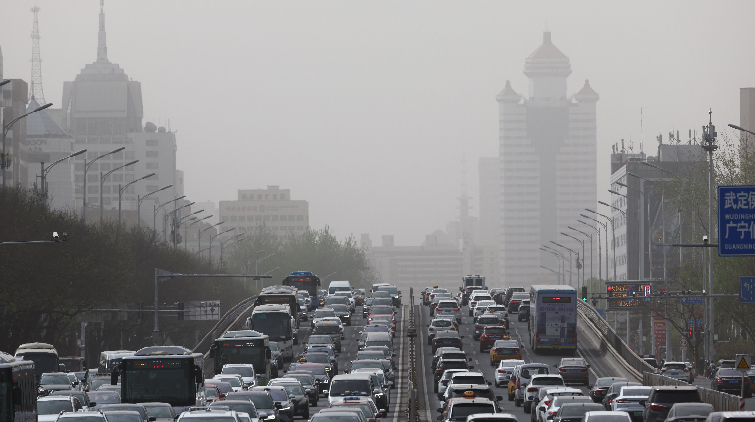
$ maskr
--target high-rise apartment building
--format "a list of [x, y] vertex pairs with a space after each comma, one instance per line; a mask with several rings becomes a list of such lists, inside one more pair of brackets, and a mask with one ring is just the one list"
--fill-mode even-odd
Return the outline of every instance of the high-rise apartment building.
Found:
[[302, 234], [309, 226], [308, 200], [291, 200], [290, 189], [281, 189], [277, 186], [270, 185], [265, 189], [238, 190], [238, 199], [233, 201], [220, 201], [219, 206], [220, 221], [224, 222], [217, 232], [222, 232], [231, 228], [236, 228], [235, 233], [229, 233], [221, 237], [225, 239], [237, 234], [254, 231], [259, 226], [263, 225], [283, 236], [289, 233]]
[[551, 32], [544, 32], [542, 44], [525, 60], [524, 74], [529, 78], [529, 87], [527, 96], [518, 94], [508, 81], [496, 98], [499, 104], [500, 216], [499, 249], [501, 279], [504, 286], [520, 285], [548, 277], [555, 280], [549, 271], [539, 267], [557, 268], [556, 259], [553, 255], [539, 251], [540, 246], [555, 241], [576, 250], [577, 242], [560, 235], [586, 208], [594, 206], [597, 200], [596, 171], [596, 103], [599, 97], [586, 80], [581, 90], [572, 96], [567, 96], [567, 77], [571, 74], [570, 60], [551, 42]]
[[[147, 222], [153, 221], [153, 207], [174, 199], [181, 188], [176, 179], [176, 134], [149, 122], [142, 128], [143, 108], [140, 82], [131, 80], [120, 66], [109, 61], [107, 54], [104, 9], [100, 6], [97, 60], [85, 66], [73, 81], [64, 82], [62, 103], [63, 129], [74, 138], [74, 149], [88, 149], [86, 156], [76, 160], [75, 169], [75, 196], [77, 208], [82, 207], [85, 195], [89, 218], [99, 217], [100, 195], [104, 209], [117, 210], [120, 188], [132, 181], [155, 172], [153, 177], [130, 186], [123, 192], [121, 205], [124, 210], [136, 210], [138, 198], [169, 184], [174, 186], [151, 196], [141, 203], [141, 219]], [[107, 156], [90, 165], [86, 174], [86, 192], [84, 192], [85, 158], [87, 163], [120, 147], [125, 147], [125, 150]], [[137, 163], [116, 171], [106, 178], [101, 190], [101, 176], [133, 160], [140, 160]], [[158, 224], [163, 219], [157, 218]]]

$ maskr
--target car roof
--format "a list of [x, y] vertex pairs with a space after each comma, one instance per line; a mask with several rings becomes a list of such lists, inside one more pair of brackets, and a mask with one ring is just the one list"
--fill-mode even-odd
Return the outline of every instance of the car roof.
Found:
[[371, 379], [369, 374], [367, 373], [356, 373], [352, 374], [344, 374], [336, 375], [333, 379], [333, 381], [340, 380], [358, 380]]
[[51, 396], [41, 397], [36, 400], [39, 401], [70, 401], [70, 400], [72, 396], [70, 395], [53, 395], [55, 396], [49, 395]]
[[98, 411], [86, 411], [82, 412], [65, 412], [61, 414], [58, 417], [58, 419], [78, 417], [97, 417], [101, 418], [104, 416]]

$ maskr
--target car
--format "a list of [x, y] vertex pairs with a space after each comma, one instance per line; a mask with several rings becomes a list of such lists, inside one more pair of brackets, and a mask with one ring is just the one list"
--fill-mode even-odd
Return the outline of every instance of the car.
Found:
[[439, 301], [435, 309], [435, 315], [450, 315], [454, 317], [457, 323], [462, 323], [461, 309], [458, 302], [452, 299], [448, 300], [444, 299]]
[[506, 307], [500, 305], [488, 306], [487, 309], [486, 314], [491, 314], [497, 316], [504, 326], [508, 329], [510, 325], [509, 319], [509, 315], [507, 311]]
[[121, 403], [121, 396], [120, 392], [112, 391], [92, 391], [87, 393], [88, 397], [90, 401], [91, 410], [97, 410], [103, 405], [108, 404], [112, 404]]
[[39, 383], [39, 390], [41, 394], [47, 394], [47, 392], [65, 390], [73, 390], [74, 387], [66, 372], [54, 372], [52, 373], [42, 373]]
[[225, 394], [221, 393], [217, 386], [213, 385], [204, 385], [204, 394], [206, 403], [210, 404], [211, 403], [222, 400], [225, 396]]
[[[509, 340], [510, 336], [507, 329], [503, 326], [487, 326], [484, 327], [480, 336], [479, 352], [482, 353], [493, 347], [496, 341], [501, 340]], [[490, 366], [494, 366], [492, 362]]]
[[496, 340], [493, 344], [490, 350], [490, 365], [495, 366], [505, 360], [512, 360], [517, 361], [522, 359], [522, 344], [518, 341], [508, 339], [510, 340]]
[[213, 379], [205, 379], [205, 386], [215, 386], [219, 389], [220, 393], [220, 399], [223, 399], [228, 393], [234, 392], [232, 387], [230, 383], [224, 381]]
[[37, 415], [38, 422], [54, 422], [61, 412], [79, 412], [85, 409], [77, 397], [69, 396], [50, 396], [48, 397], [41, 397], [37, 399]]
[[363, 368], [359, 369], [356, 369], [350, 373], [357, 374], [364, 373], [369, 374], [372, 379], [373, 386], [378, 386], [373, 392], [373, 398], [375, 405], [386, 415], [390, 408], [390, 388], [393, 384], [393, 382], [387, 380], [383, 371], [376, 368]]
[[531, 378], [536, 375], [545, 375], [550, 374], [550, 369], [547, 364], [537, 363], [531, 363], [529, 364], [525, 364], [518, 367], [517, 366], [516, 377], [512, 377], [512, 380], [515, 385], [513, 398], [516, 407], [522, 406], [525, 400], [526, 387], [529, 383]]
[[624, 412], [595, 411], [589, 411], [584, 414], [582, 421], [583, 422], [631, 422], [629, 415]]
[[565, 402], [560, 407], [554, 417], [552, 422], [581, 422], [582, 418], [587, 412], [594, 411], [602, 411], [602, 405], [595, 403], [573, 402]]
[[501, 326], [502, 322], [498, 317], [492, 314], [488, 314], [479, 317], [475, 323], [473, 334], [473, 340], [478, 341], [482, 334], [483, 329], [488, 326]]
[[578, 384], [589, 385], [589, 370], [590, 366], [583, 358], [562, 358], [559, 364], [554, 366], [567, 384], [576, 383]]
[[475, 321], [480, 316], [487, 313], [488, 307], [496, 305], [495, 301], [491, 300], [478, 300], [474, 308], [473, 316]]
[[309, 422], [335, 422], [333, 421], [342, 422], [362, 422], [367, 421], [363, 414], [361, 417], [356, 413], [352, 411], [348, 410], [341, 411], [337, 411], [339, 409], [327, 409], [330, 410], [336, 410], [336, 411], [320, 412], [316, 414], [311, 418]]
[[507, 413], [477, 413], [469, 415], [466, 419], [466, 422], [518, 422], [518, 420], [513, 414]]
[[395, 374], [389, 361], [382, 359], [367, 359], [363, 360], [358, 360], [352, 361], [350, 367], [349, 372], [352, 372], [357, 369], [367, 369], [371, 368], [373, 369], [382, 370], [384, 374], [387, 381], [394, 383], [395, 381]]
[[644, 407], [639, 403], [648, 399], [651, 388], [650, 386], [622, 386], [617, 397], [612, 401], [610, 410], [627, 412], [634, 421], [641, 421]]
[[365, 343], [369, 332], [381, 332], [386, 333], [392, 336], [393, 332], [388, 324], [383, 324], [375, 322], [365, 326], [363, 330], [359, 332], [360, 337], [357, 342], [358, 350], [363, 350], [365, 347]]
[[542, 387], [538, 393], [537, 402], [532, 404], [531, 419], [534, 422], [548, 422], [552, 420], [560, 407], [565, 403], [575, 403], [579, 402], [593, 405], [591, 398], [582, 394], [581, 390], [573, 388], [552, 388]]
[[300, 363], [318, 363], [326, 365], [326, 371], [331, 379], [339, 372], [338, 363], [333, 350], [331, 346], [313, 345], [307, 349], [299, 360]]
[[676, 403], [702, 403], [701, 397], [697, 388], [692, 386], [655, 386], [651, 388], [648, 399], [639, 403], [644, 406], [643, 415], [643, 422], [660, 422], [665, 420], [671, 407]]
[[215, 375], [213, 379], [229, 383], [231, 385], [232, 391], [236, 392], [245, 389], [243, 380], [241, 376], [236, 374], [221, 374]]
[[82, 411], [77, 412], [66, 412], [62, 413], [57, 417], [57, 421], [62, 422], [108, 422], [105, 416], [101, 412], [97, 411]]
[[532, 375], [528, 384], [522, 395], [523, 398], [522, 403], [525, 413], [530, 413], [536, 398], [541, 387], [551, 387], [556, 386], [563, 387], [565, 386], [563, 378], [559, 375], [553, 374], [539, 374], [537, 375]]
[[497, 413], [498, 411], [493, 401], [483, 398], [475, 398], [471, 399], [467, 398], [455, 398], [446, 402], [445, 408], [441, 407], [436, 410], [442, 415], [437, 419], [447, 422], [458, 421], [465, 421], [468, 416], [470, 415], [482, 413]]
[[463, 347], [462, 340], [465, 336], [460, 336], [458, 332], [454, 331], [443, 331], [436, 334], [432, 341], [432, 354], [440, 347], [455, 347], [461, 350]]
[[660, 369], [661, 375], [665, 376], [682, 381], [689, 382], [690, 376], [689, 369], [685, 362], [665, 362]]
[[328, 398], [329, 403], [342, 400], [346, 397], [351, 397], [356, 396], [368, 398], [375, 400], [375, 390], [379, 390], [379, 386], [374, 386], [370, 374], [364, 373], [357, 373], [355, 374], [343, 374], [335, 376], [331, 383]]
[[[95, 410], [94, 408], [98, 403], [102, 404], [106, 404], [107, 400], [100, 402], [92, 400], [89, 393], [81, 390], [60, 390], [58, 391], [54, 391], [49, 394], [48, 397], [55, 396], [72, 396], [77, 398], [81, 404], [84, 410]], [[120, 403], [120, 391], [116, 392], [102, 392], [105, 394], [109, 394], [117, 397], [117, 401], [111, 401], [111, 403]], [[91, 392], [94, 393], [99, 393], [97, 392]]]
[[438, 382], [443, 375], [444, 371], [448, 369], [466, 369], [464, 370], [474, 369], [474, 367], [468, 364], [467, 359], [440, 359], [435, 370], [434, 375], [434, 382]]
[[456, 302], [452, 293], [437, 293], [432, 300], [429, 307], [430, 309], [430, 316], [434, 316], [437, 307], [440, 301], [449, 300]]
[[524, 293], [527, 291], [522, 287], [511, 287], [507, 289], [507, 290], [502, 303], [504, 306], [508, 307], [510, 301], [514, 293]]
[[[300, 373], [304, 371], [313, 375], [317, 381], [318, 390], [320, 395], [327, 396], [331, 378], [327, 375], [326, 365], [318, 363], [298, 363], [291, 367], [289, 373]], [[289, 375], [286, 372], [284, 376]]]
[[369, 346], [362, 349], [364, 351], [378, 351], [383, 353], [383, 359], [387, 359], [391, 361], [393, 367], [396, 369], [396, 365], [394, 359], [396, 357], [396, 353], [394, 353], [390, 347], [386, 346]]
[[331, 337], [334, 341], [336, 347], [336, 351], [340, 353], [341, 351], [341, 340], [345, 338], [339, 324], [334, 321], [321, 321], [317, 323], [312, 331], [312, 335], [327, 335]]
[[[244, 388], [250, 388], [256, 386], [256, 379], [253, 365], [249, 364], [224, 364], [221, 370], [221, 375], [237, 375], [241, 377]], [[271, 342], [271, 355], [272, 353], [272, 345], [275, 344], [277, 350], [277, 343]], [[215, 378], [220, 379], [216, 376]], [[281, 365], [278, 369], [282, 367]], [[278, 353], [280, 355], [279, 350]]]
[[193, 420], [204, 422], [208, 421], [217, 422], [241, 422], [236, 411], [220, 407], [220, 408], [197, 410], [189, 410], [181, 413], [176, 422], [189, 422]]
[[334, 304], [332, 305], [328, 305], [329, 308], [333, 309], [336, 315], [340, 318], [344, 325], [350, 326], [352, 325], [351, 318], [351, 311], [349, 307], [345, 305]]
[[431, 364], [431, 369], [435, 370], [437, 366], [438, 361], [442, 358], [451, 359], [462, 359], [469, 360], [467, 356], [466, 352], [461, 351], [456, 348], [448, 347], [442, 347], [437, 350], [433, 357]]
[[[269, 392], [264, 390], [258, 390], [262, 387], [255, 387], [254, 389], [246, 391], [230, 393], [226, 396], [226, 400], [222, 402], [217, 402], [210, 405], [211, 408], [217, 406], [218, 409], [222, 408], [226, 401], [242, 401], [244, 400], [253, 403], [258, 415], [258, 419], [270, 422], [279, 422], [280, 420], [279, 411], [274, 400]], [[187, 413], [185, 411], [182, 416]]]
[[366, 318], [369, 313], [370, 307], [373, 301], [373, 297], [368, 297], [364, 299], [363, 306], [362, 304], [363, 308], [362, 314], [363, 318]]
[[449, 385], [443, 395], [438, 395], [440, 401], [445, 402], [455, 398], [467, 398], [471, 397], [480, 398], [485, 398], [494, 402], [497, 410], [500, 410], [500, 406], [498, 402], [502, 400], [502, 396], [496, 396], [490, 385], [484, 384], [459, 384], [455, 383]]
[[469, 369], [467, 372], [463, 372], [457, 373], [452, 374], [450, 378], [446, 388], [449, 388], [455, 385], [493, 385], [485, 379], [484, 375], [480, 372], [473, 372]]
[[530, 314], [530, 307], [529, 303], [524, 303], [519, 306], [517, 318], [518, 322], [529, 322]]
[[356, 300], [352, 291], [341, 291], [333, 293], [333, 296], [338, 296], [345, 297], [349, 300], [347, 305], [349, 309], [352, 314], [355, 310], [356, 306]]
[[312, 319], [310, 324], [310, 328], [314, 328], [315, 322], [322, 318], [333, 318], [337, 317], [334, 309], [329, 307], [320, 308], [315, 310], [312, 316]]
[[367, 422], [377, 422], [386, 415], [376, 407], [376, 404], [371, 400], [367, 398], [355, 396], [347, 397], [340, 401], [332, 403], [328, 406], [332, 409], [351, 408], [356, 408], [361, 410], [365, 417]]
[[451, 376], [456, 373], [464, 372], [468, 372], [468, 369], [448, 369], [443, 372], [443, 374], [438, 381], [434, 383], [434, 392], [436, 393], [443, 394], [445, 391], [450, 381]]
[[490, 296], [487, 291], [482, 291], [477, 293], [474, 292], [470, 295], [468, 303], [469, 303], [469, 317], [475, 316], [474, 314], [478, 301], [490, 301], [495, 303]]
[[710, 388], [713, 390], [721, 392], [727, 392], [731, 394], [740, 395], [742, 392], [742, 384], [744, 381], [744, 398], [751, 398], [752, 396], [751, 384], [750, 378], [738, 370], [732, 369], [719, 368], [711, 381]]
[[510, 314], [519, 312], [519, 307], [525, 300], [529, 300], [529, 294], [522, 292], [514, 292], [507, 305], [507, 309]]
[[177, 415], [175, 411], [171, 405], [167, 403], [150, 402], [141, 404], [146, 408], [147, 414], [150, 418], [155, 418], [155, 422], [174, 422], [177, 417]]
[[714, 410], [713, 405], [706, 403], [675, 403], [671, 408], [664, 422], [704, 422], [707, 418]]
[[379, 332], [372, 332], [368, 333], [364, 342], [364, 347], [379, 346], [383, 346], [388, 347], [392, 349], [393, 345], [392, 335], [387, 333]]
[[287, 372], [283, 377], [279, 378], [280, 380], [291, 379], [297, 380], [301, 384], [304, 389], [305, 393], [309, 398], [310, 407], [317, 406], [319, 399], [319, 390], [318, 385], [319, 383], [312, 373], [303, 371], [298, 372]]
[[453, 322], [446, 319], [433, 319], [427, 326], [427, 344], [431, 345], [433, 339], [438, 332], [443, 331], [456, 331], [455, 327]]
[[310, 412], [309, 397], [301, 383], [297, 380], [289, 378], [279, 378], [271, 380], [268, 384], [270, 386], [283, 387], [288, 395], [290, 401], [293, 405], [293, 415], [302, 417], [305, 419], [309, 419]]
[[620, 392], [622, 387], [627, 386], [639, 386], [642, 384], [635, 382], [614, 382], [608, 389], [602, 401], [605, 410], [611, 410], [611, 405], [613, 401], [618, 396]]
[[[134, 411], [118, 411], [112, 410], [110, 411], [102, 412], [109, 422], [142, 422], [141, 416], [138, 412]], [[155, 418], [150, 418], [151, 420]]]
[[643, 357], [643, 360], [647, 363], [653, 368], [657, 370], [658, 368], [658, 362], [656, 358], [654, 357]]
[[735, 421], [749, 422], [755, 419], [755, 411], [728, 411], [724, 412], [711, 412], [705, 422], [737, 422]]
[[151, 422], [145, 407], [141, 404], [125, 403], [118, 404], [110, 404], [101, 406], [99, 411], [106, 414], [111, 411], [128, 411], [135, 412], [139, 414], [143, 422]]
[[[499, 361], [498, 367], [495, 372], [495, 380], [494, 382], [496, 387], [502, 387], [508, 384], [509, 380], [510, 380], [516, 366], [526, 363], [521, 359], [503, 359]], [[492, 349], [490, 353], [493, 353]]]
[[628, 382], [627, 378], [615, 377], [602, 377], [598, 378], [592, 386], [588, 386], [589, 391], [590, 390], [588, 395], [592, 398], [594, 402], [601, 403], [606, 394], [609, 387], [615, 382]]

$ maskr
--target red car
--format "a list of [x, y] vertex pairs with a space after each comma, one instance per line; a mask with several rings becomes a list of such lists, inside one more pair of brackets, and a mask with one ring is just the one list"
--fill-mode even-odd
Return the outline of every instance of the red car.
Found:
[[492, 348], [496, 340], [506, 340], [510, 339], [509, 334], [504, 326], [488, 326], [484, 328], [480, 338], [480, 352], [483, 352]]
[[205, 385], [205, 389], [206, 403], [210, 404], [221, 400], [225, 397], [215, 385]]

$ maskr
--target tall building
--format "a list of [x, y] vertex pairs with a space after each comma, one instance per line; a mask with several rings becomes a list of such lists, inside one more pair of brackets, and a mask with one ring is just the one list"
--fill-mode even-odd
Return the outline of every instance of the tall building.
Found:
[[551, 42], [551, 32], [544, 32], [542, 44], [525, 60], [524, 74], [530, 79], [527, 97], [517, 93], [508, 81], [496, 98], [499, 104], [500, 205], [499, 260], [503, 286], [520, 285], [549, 278], [556, 280], [549, 271], [540, 267], [557, 268], [555, 256], [538, 250], [543, 245], [555, 241], [576, 250], [577, 242], [560, 235], [587, 208], [594, 206], [597, 200], [596, 171], [596, 103], [599, 97], [586, 80], [581, 90], [571, 97], [567, 96], [567, 77], [571, 74], [570, 60]]
[[220, 221], [224, 222], [217, 232], [222, 232], [235, 227], [235, 232], [224, 235], [221, 240], [229, 238], [233, 235], [256, 230], [257, 226], [263, 225], [283, 236], [289, 233], [302, 234], [309, 226], [309, 217], [308, 202], [304, 200], [291, 200], [290, 189], [280, 189], [279, 186], [272, 185], [264, 189], [238, 190], [238, 199], [233, 201], [220, 201], [219, 206]]
[[[25, 187], [29, 186], [28, 174], [29, 168], [25, 147], [27, 119], [20, 119], [11, 126], [6, 135], [5, 142], [5, 149], [9, 155], [9, 166], [5, 170], [4, 174], [6, 186], [20, 185]], [[3, 115], [1, 122], [4, 126], [10, 124], [12, 120], [25, 114], [28, 98], [28, 84], [23, 80], [10, 78], [11, 82], [0, 87], [0, 109]]]
[[[740, 122], [739, 126], [750, 131], [755, 132], [755, 88], [740, 88]], [[742, 132], [741, 134], [741, 142], [746, 142], [750, 149], [755, 146], [755, 135], [753, 135]]]
[[[180, 187], [176, 179], [176, 134], [149, 122], [142, 128], [143, 108], [140, 82], [131, 80], [120, 66], [109, 61], [107, 53], [104, 6], [101, 0], [97, 54], [96, 62], [85, 65], [74, 81], [64, 82], [62, 103], [63, 129], [74, 137], [75, 149], [87, 149], [86, 157], [76, 161], [75, 168], [75, 196], [77, 209], [82, 207], [86, 195], [87, 218], [99, 218], [100, 194], [104, 210], [117, 210], [120, 188], [133, 181], [154, 172], [153, 177], [129, 186], [123, 193], [121, 207], [125, 210], [136, 210], [138, 198], [169, 184], [173, 187], [150, 196], [141, 203], [141, 219], [149, 223], [153, 221], [153, 208], [176, 197]], [[85, 158], [87, 163], [120, 147], [125, 147], [124, 151], [105, 156], [89, 166], [86, 176], [86, 192], [84, 192]], [[133, 160], [140, 160], [135, 164], [118, 170], [105, 179], [100, 193], [101, 176]], [[157, 218], [159, 224], [164, 220]]]
[[500, 186], [499, 171], [500, 163], [498, 157], [481, 157], [478, 164], [479, 184], [479, 233], [477, 237], [477, 242], [482, 245], [491, 246], [497, 246], [499, 239], [499, 214]]

